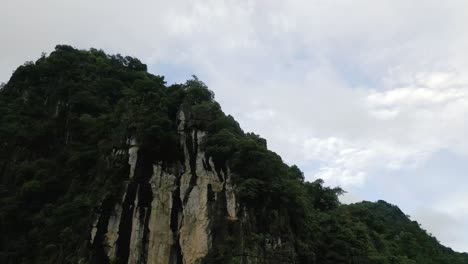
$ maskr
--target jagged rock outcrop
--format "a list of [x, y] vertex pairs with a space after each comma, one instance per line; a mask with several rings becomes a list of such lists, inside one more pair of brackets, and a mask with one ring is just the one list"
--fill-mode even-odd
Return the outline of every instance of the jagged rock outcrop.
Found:
[[[162, 162], [149, 162], [150, 159], [140, 152], [137, 142], [133, 139], [129, 141], [129, 147], [128, 151], [130, 171], [125, 193], [121, 201], [113, 205], [108, 216], [103, 217], [102, 212], [93, 225], [91, 237], [93, 243], [99, 243], [108, 259], [112, 263], [184, 264], [199, 263], [202, 258], [207, 255], [212, 245], [212, 221], [216, 220], [215, 211], [221, 208], [225, 211], [221, 213], [226, 219], [232, 220], [236, 219], [236, 201], [229, 168], [216, 169], [212, 160], [207, 158], [201, 147], [204, 138], [207, 134], [190, 126], [183, 111], [178, 112], [178, 130], [180, 142], [180, 146], [184, 153], [182, 162], [167, 165]], [[98, 233], [102, 234], [102, 241], [95, 241]], [[104, 217], [108, 224], [100, 223]], [[99, 230], [99, 226], [105, 226], [105, 230]]]

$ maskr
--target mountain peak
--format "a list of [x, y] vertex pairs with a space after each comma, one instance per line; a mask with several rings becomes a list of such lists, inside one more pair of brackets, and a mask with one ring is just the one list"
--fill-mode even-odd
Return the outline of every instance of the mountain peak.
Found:
[[268, 149], [266, 140], [255, 134], [244, 132], [232, 116], [226, 115], [214, 98], [214, 93], [196, 76], [182, 84], [167, 85], [162, 77], [148, 73], [146, 65], [136, 58], [105, 54], [101, 49], [79, 50], [59, 44], [49, 56], [44, 54], [35, 62], [28, 62], [18, 68], [0, 92], [0, 216], [2, 236], [0, 240], [0, 259], [2, 263], [250, 263], [468, 263], [468, 257], [443, 246], [395, 206], [383, 201], [341, 205], [338, 198], [343, 189], [324, 186], [322, 179], [307, 183], [299, 167], [285, 164], [280, 156]]

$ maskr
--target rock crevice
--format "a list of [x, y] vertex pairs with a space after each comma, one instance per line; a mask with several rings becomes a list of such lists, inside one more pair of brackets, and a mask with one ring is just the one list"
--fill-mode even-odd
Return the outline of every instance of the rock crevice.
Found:
[[[136, 140], [129, 140], [129, 179], [124, 196], [120, 202], [111, 207], [105, 219], [108, 228], [100, 234], [103, 251], [110, 262], [117, 263], [186, 264], [199, 263], [203, 257], [207, 255], [213, 243], [214, 232], [212, 221], [221, 215], [229, 219], [236, 219], [236, 202], [229, 170], [216, 170], [212, 160], [207, 158], [200, 146], [206, 134], [205, 132], [189, 127], [183, 111], [178, 112], [178, 130], [180, 146], [184, 154], [183, 160], [170, 165], [162, 162], [150, 162], [150, 158], [138, 146]], [[214, 212], [213, 208], [223, 208], [223, 212]], [[93, 238], [98, 236], [95, 229]], [[96, 221], [95, 225], [104, 225]]]

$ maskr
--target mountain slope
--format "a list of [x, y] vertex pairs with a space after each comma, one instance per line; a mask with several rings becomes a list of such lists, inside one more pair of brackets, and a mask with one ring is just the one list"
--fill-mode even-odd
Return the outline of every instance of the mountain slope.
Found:
[[343, 263], [468, 263], [468, 255], [457, 253], [441, 245], [394, 206], [383, 202], [340, 205], [338, 197], [343, 191], [339, 188], [324, 187], [322, 181], [305, 182], [302, 172], [295, 166], [287, 166], [277, 154], [268, 150], [266, 141], [254, 133], [245, 133], [233, 118], [224, 114], [206, 85], [195, 77], [184, 84], [166, 85], [163, 77], [149, 74], [145, 65], [135, 58], [110, 55], [95, 49], [85, 51], [58, 45], [51, 54], [19, 67], [0, 93], [0, 263]]

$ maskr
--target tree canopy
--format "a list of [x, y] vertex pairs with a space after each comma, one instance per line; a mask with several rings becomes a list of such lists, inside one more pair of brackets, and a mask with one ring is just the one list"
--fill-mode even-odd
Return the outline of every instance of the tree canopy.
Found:
[[[76, 263], [90, 255], [88, 237], [93, 213], [104, 197], [108, 199], [120, 199], [129, 170], [127, 149], [131, 138], [135, 138], [152, 162], [172, 163], [181, 161], [182, 151], [178, 145], [177, 112], [183, 108], [189, 114], [192, 127], [208, 132], [202, 147], [207, 157], [212, 159], [217, 170], [233, 170], [236, 196], [249, 221], [250, 234], [246, 242], [271, 251], [276, 260], [266, 259], [263, 263], [319, 263], [323, 264], [354, 263], [455, 264], [468, 262], [468, 255], [455, 252], [441, 244], [395, 206], [382, 201], [342, 205], [338, 198], [344, 191], [338, 187], [326, 187], [320, 178], [308, 183], [298, 166], [285, 164], [279, 155], [268, 149], [266, 140], [255, 134], [244, 132], [232, 116], [225, 114], [206, 85], [195, 76], [183, 84], [167, 85], [163, 77], [148, 73], [146, 65], [136, 58], [119, 55], [109, 55], [98, 49], [80, 50], [59, 44], [49, 56], [43, 54], [37, 61], [25, 63], [14, 72], [9, 82], [0, 87], [0, 234], [0, 263]], [[203, 263], [240, 263], [239, 236], [231, 230], [221, 243], [215, 244]], [[270, 246], [278, 239], [290, 244], [283, 251]], [[236, 229], [240, 223], [225, 222], [226, 228]]]

